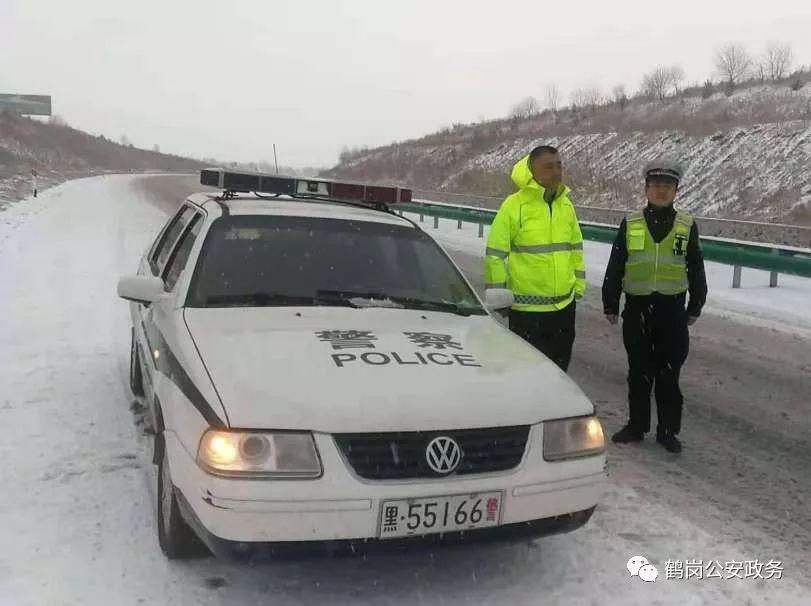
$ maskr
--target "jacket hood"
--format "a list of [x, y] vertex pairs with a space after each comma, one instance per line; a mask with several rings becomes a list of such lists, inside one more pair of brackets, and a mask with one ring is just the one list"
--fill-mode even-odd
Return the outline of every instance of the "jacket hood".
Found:
[[[514, 164], [511, 174], [511, 178], [514, 184], [521, 190], [528, 189], [540, 192], [543, 197], [546, 189], [535, 180], [530, 170], [529, 163], [529, 156], [528, 154]], [[561, 183], [559, 195], [566, 195], [570, 192], [570, 188]]]

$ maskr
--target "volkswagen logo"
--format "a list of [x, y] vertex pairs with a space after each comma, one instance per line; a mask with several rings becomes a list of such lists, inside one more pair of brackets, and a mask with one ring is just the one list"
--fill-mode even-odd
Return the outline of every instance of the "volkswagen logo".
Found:
[[426, 448], [426, 460], [430, 468], [438, 474], [443, 475], [449, 474], [456, 470], [462, 459], [463, 452], [455, 440], [446, 436], [440, 436], [430, 441]]

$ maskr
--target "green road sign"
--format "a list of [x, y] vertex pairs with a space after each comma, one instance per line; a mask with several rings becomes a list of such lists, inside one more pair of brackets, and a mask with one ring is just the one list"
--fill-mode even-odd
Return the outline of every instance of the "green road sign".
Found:
[[35, 95], [0, 94], [0, 111], [5, 110], [9, 110], [15, 113], [23, 115], [31, 115], [50, 116], [52, 111], [51, 96]]

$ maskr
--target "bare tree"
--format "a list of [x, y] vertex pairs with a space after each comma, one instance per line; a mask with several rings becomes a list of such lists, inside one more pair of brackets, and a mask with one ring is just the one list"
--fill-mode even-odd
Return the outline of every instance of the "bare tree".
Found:
[[706, 99], [712, 96], [714, 89], [713, 84], [711, 80], [707, 79], [704, 83], [702, 89], [702, 99]]
[[789, 74], [793, 58], [793, 53], [790, 45], [771, 42], [766, 49], [762, 65], [763, 66], [764, 76], [767, 76], [773, 80], [779, 80], [784, 78]]
[[119, 140], [120, 144], [123, 146], [132, 146], [132, 145], [131, 141], [127, 135], [123, 134], [122, 134]]
[[339, 162], [344, 163], [350, 161], [354, 155], [354, 151], [345, 145], [342, 148], [339, 154]]
[[625, 85], [620, 84], [614, 87], [612, 91], [613, 101], [619, 106], [621, 110], [624, 110], [627, 106], [629, 102], [626, 92]]
[[652, 99], [657, 99], [662, 100], [666, 97], [665, 76], [664, 68], [659, 67], [649, 73], [644, 75], [642, 80], [641, 89], [642, 94]]
[[576, 88], [571, 91], [569, 98], [570, 103], [574, 109], [580, 108], [585, 106], [585, 94], [584, 89], [580, 88]]
[[730, 43], [718, 49], [715, 56], [715, 66], [717, 71], [727, 84], [729, 89], [731, 89], [748, 75], [753, 62], [751, 57], [744, 47], [740, 44]]
[[674, 65], [668, 68], [669, 72], [670, 82], [670, 86], [672, 87], [674, 94], [678, 95], [681, 89], [681, 85], [685, 78], [685, 72], [680, 66]]
[[554, 83], [547, 86], [546, 91], [546, 105], [553, 113], [557, 111], [559, 104], [561, 100], [561, 92], [558, 86]]
[[540, 107], [538, 101], [534, 97], [530, 96], [525, 98], [513, 107], [510, 113], [510, 118], [525, 119], [537, 115], [540, 111]]
[[593, 109], [600, 105], [602, 100], [601, 93], [599, 88], [595, 86], [591, 86], [584, 89], [586, 104]]
[[685, 76], [681, 67], [677, 66], [665, 66], [659, 65], [653, 71], [643, 76], [642, 87], [642, 93], [648, 97], [657, 99], [661, 101], [668, 97], [672, 93], [678, 93], [679, 87]]
[[759, 61], [753, 69], [753, 71], [757, 79], [762, 83], [764, 83], [766, 79], [768, 70], [767, 65], [765, 61]]
[[601, 96], [599, 88], [592, 86], [578, 88], [573, 90], [570, 96], [570, 102], [574, 108], [589, 108], [594, 109], [601, 101]]

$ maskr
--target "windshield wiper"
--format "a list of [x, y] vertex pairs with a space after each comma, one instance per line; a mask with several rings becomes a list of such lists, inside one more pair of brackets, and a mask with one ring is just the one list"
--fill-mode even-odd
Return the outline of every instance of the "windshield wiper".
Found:
[[350, 303], [354, 307], [375, 307], [398, 308], [405, 307], [395, 298], [383, 293], [362, 292], [339, 290], [318, 290], [315, 297], [322, 298], [334, 299]]
[[469, 316], [473, 314], [485, 313], [474, 307], [464, 307], [452, 302], [446, 301], [440, 301], [424, 300], [419, 298], [407, 297], [396, 298], [396, 300], [403, 303], [408, 307], [414, 309], [419, 309], [431, 311], [438, 311], [452, 313], [462, 316]]
[[291, 295], [282, 293], [262, 292], [248, 293], [218, 295], [207, 297], [203, 305], [208, 306], [312, 306], [327, 305], [355, 307], [351, 302], [342, 298], [333, 297], [307, 296]]
[[395, 296], [383, 293], [346, 291], [338, 290], [331, 291], [327, 290], [318, 290], [317, 295], [341, 296], [348, 300], [358, 303], [357, 299], [362, 299], [370, 301], [370, 305], [362, 304], [358, 305], [363, 307], [372, 306], [403, 307], [405, 308], [445, 312], [463, 316], [476, 315], [487, 315], [484, 311], [475, 307], [464, 307], [452, 302], [427, 300], [415, 297]]

